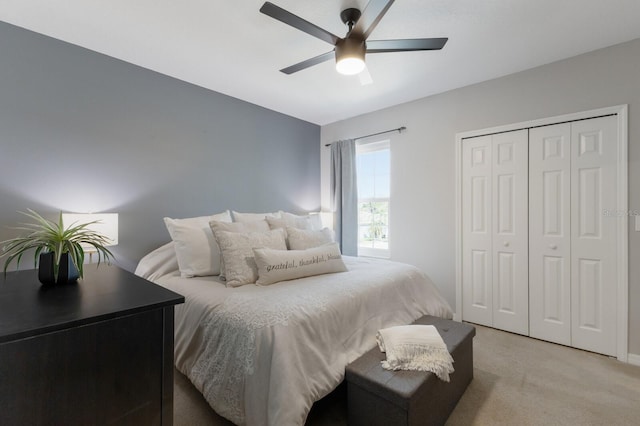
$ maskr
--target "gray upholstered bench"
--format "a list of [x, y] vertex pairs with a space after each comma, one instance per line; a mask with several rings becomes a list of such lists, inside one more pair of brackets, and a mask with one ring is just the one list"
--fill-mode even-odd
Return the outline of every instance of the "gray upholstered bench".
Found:
[[443, 425], [473, 378], [473, 357], [472, 340], [475, 335], [475, 328], [467, 324], [425, 315], [413, 324], [435, 325], [453, 357], [455, 373], [451, 374], [449, 383], [441, 381], [433, 373], [416, 371], [389, 371], [382, 368], [381, 362], [386, 356], [376, 347], [346, 367], [346, 375], [348, 398], [348, 424], [352, 426], [365, 425], [369, 426], [382, 425]]

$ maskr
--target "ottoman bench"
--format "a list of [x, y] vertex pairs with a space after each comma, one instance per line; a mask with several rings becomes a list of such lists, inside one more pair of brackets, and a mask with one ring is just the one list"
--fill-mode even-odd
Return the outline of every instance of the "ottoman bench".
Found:
[[472, 340], [475, 335], [475, 327], [466, 324], [431, 316], [423, 316], [413, 324], [432, 325], [437, 328], [454, 360], [455, 372], [450, 375], [450, 382], [441, 381], [434, 373], [418, 371], [389, 371], [382, 368], [381, 363], [385, 358], [385, 354], [380, 352], [378, 347], [371, 350], [346, 367], [346, 375], [348, 402], [348, 424], [352, 426], [443, 425], [473, 378], [473, 357]]

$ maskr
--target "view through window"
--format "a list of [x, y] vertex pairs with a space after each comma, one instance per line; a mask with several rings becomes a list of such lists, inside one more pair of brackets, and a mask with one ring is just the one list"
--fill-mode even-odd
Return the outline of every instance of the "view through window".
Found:
[[356, 150], [357, 183], [358, 187], [358, 254], [363, 256], [384, 257], [389, 257], [389, 228], [390, 172], [390, 153], [389, 140], [357, 145]]

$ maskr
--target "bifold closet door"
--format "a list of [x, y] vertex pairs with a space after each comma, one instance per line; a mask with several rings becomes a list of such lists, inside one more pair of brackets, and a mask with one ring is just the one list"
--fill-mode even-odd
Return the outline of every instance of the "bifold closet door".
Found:
[[493, 203], [493, 247], [492, 251], [493, 269], [493, 327], [525, 335], [529, 335], [528, 267], [528, 130], [520, 130], [493, 135], [492, 141], [493, 155], [493, 189], [492, 193]]
[[522, 334], [528, 334], [528, 226], [527, 171], [528, 141], [527, 130], [522, 130], [467, 139], [463, 142], [462, 169], [463, 272], [463, 319], [468, 321]]
[[616, 253], [616, 215], [606, 215], [606, 211], [616, 207], [617, 143], [617, 121], [615, 115], [531, 129], [529, 146], [530, 224], [530, 282], [530, 336], [608, 355], [616, 355], [616, 308], [617, 286]]
[[616, 186], [617, 176], [617, 120], [614, 115], [575, 122], [571, 123], [572, 164], [571, 168], [572, 248], [571, 278], [572, 346], [604, 354], [616, 356], [617, 285], [616, 242], [617, 219], [615, 214], [606, 214], [607, 210], [613, 210], [617, 204]]
[[529, 154], [529, 199], [530, 207], [529, 224], [530, 228], [529, 239], [529, 264], [530, 336], [553, 342], [567, 345], [571, 345], [571, 123], [561, 124], [530, 129]]
[[463, 253], [462, 259], [463, 267], [463, 319], [478, 324], [489, 326], [493, 326], [492, 242], [492, 136], [484, 136], [464, 140], [463, 145], [462, 189]]

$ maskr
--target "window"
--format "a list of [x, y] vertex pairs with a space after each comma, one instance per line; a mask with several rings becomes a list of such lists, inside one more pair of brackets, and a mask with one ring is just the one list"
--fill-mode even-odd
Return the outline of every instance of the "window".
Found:
[[357, 145], [356, 150], [356, 162], [358, 193], [358, 254], [363, 256], [382, 257], [389, 257], [389, 221], [390, 187], [390, 151], [389, 140]]

